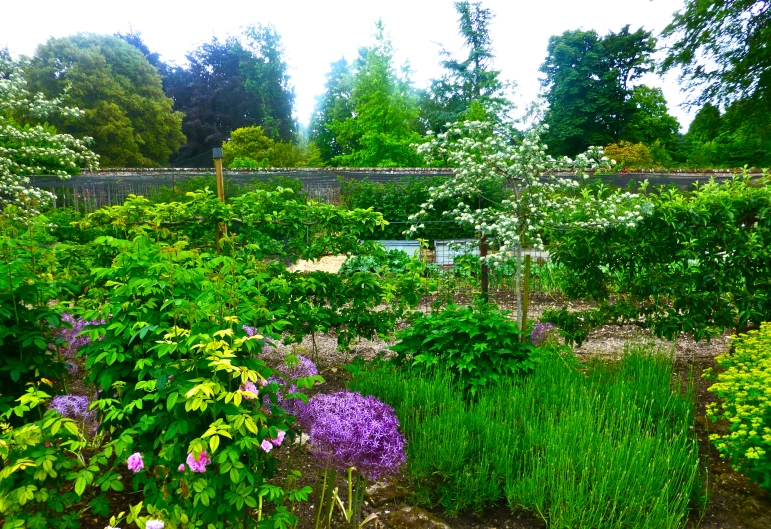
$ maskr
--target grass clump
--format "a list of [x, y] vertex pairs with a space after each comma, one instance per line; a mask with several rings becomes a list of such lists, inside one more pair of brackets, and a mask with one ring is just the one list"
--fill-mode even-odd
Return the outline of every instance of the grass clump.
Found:
[[394, 406], [408, 441], [408, 475], [415, 482], [418, 499], [429, 504], [441, 504], [451, 516], [463, 511], [480, 511], [504, 501], [514, 510], [526, 510], [538, 514], [554, 528], [681, 528], [688, 515], [690, 504], [701, 488], [697, 442], [691, 431], [694, 404], [690, 387], [672, 389], [673, 369], [671, 358], [643, 346], [630, 347], [620, 361], [612, 363], [594, 362], [584, 370], [555, 354], [545, 356], [542, 363], [523, 381], [510, 378], [488, 386], [470, 401], [455, 376], [444, 370], [414, 372], [387, 365], [355, 373], [351, 383], [352, 389], [377, 397]]

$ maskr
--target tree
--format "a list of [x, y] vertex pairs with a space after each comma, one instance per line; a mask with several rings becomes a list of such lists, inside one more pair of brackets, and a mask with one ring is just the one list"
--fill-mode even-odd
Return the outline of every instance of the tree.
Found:
[[58, 134], [51, 125], [41, 124], [59, 114], [75, 120], [84, 114], [80, 109], [64, 106], [61, 99], [47, 99], [41, 94], [31, 95], [23, 78], [21, 65], [10, 57], [7, 51], [0, 49], [0, 209], [8, 214], [8, 206], [15, 206], [20, 215], [34, 215], [50, 204], [54, 197], [51, 193], [28, 185], [30, 175], [52, 175], [65, 180], [82, 168], [97, 168], [99, 158], [87, 148], [90, 138], [77, 139], [68, 134]]
[[234, 130], [244, 127], [261, 126], [267, 135], [275, 140], [292, 140], [296, 125], [291, 116], [294, 94], [290, 87], [279, 36], [272, 26], [248, 27], [241, 36], [220, 41], [215, 37], [187, 55], [188, 66], [184, 67], [176, 66], [170, 69], [166, 83], [167, 92], [175, 100], [175, 108], [186, 113], [182, 128], [189, 139], [177, 156], [178, 163], [198, 165], [211, 162], [211, 149], [222, 145]]
[[546, 75], [541, 84], [546, 90], [545, 98], [549, 106], [545, 115], [545, 121], [550, 127], [545, 139], [555, 154], [575, 155], [592, 145], [606, 145], [624, 139], [626, 126], [639, 109], [630, 101], [633, 92], [629, 84], [651, 69], [650, 56], [655, 48], [655, 42], [650, 33], [641, 29], [630, 34], [628, 25], [618, 33], [610, 33], [601, 39], [595, 31], [567, 31], [561, 35], [551, 37], [547, 49], [547, 58], [539, 70]]
[[167, 65], [161, 61], [159, 53], [151, 51], [142, 38], [141, 33], [133, 30], [128, 33], [115, 33], [114, 36], [137, 48], [145, 57], [151, 65], [157, 69], [161, 75], [164, 75]]
[[[607, 170], [611, 164], [598, 148], [578, 156], [573, 160], [566, 158], [558, 160], [546, 153], [541, 137], [544, 127], [539, 125], [527, 131], [520, 141], [510, 129], [487, 123], [466, 121], [455, 125], [448, 133], [437, 135], [419, 147], [429, 165], [435, 158], [448, 156], [456, 169], [454, 177], [430, 189], [430, 197], [418, 213], [410, 217], [414, 223], [408, 232], [415, 233], [422, 229], [420, 221], [442, 201], [453, 205], [442, 214], [460, 225], [478, 232], [496, 252], [485, 258], [485, 262], [495, 263], [513, 254], [516, 258], [517, 321], [520, 330], [525, 330], [526, 323], [522, 309], [522, 292], [521, 279], [523, 247], [542, 248], [545, 223], [587, 227], [594, 226], [606, 227], [614, 223], [634, 224], [638, 214], [635, 208], [625, 206], [636, 198], [630, 194], [619, 196], [617, 200], [605, 201], [601, 194], [595, 197], [572, 191], [580, 185], [574, 180], [556, 177], [557, 168], [571, 168], [579, 175], [585, 175], [586, 171]], [[485, 189], [505, 187], [510, 193], [504, 200], [489, 200]]]
[[653, 88], [642, 84], [632, 89], [628, 100], [633, 112], [624, 128], [623, 138], [627, 141], [633, 143], [643, 143], [650, 146], [657, 141], [664, 145], [671, 146], [676, 142], [680, 126], [676, 118], [669, 114], [665, 98], [660, 88]]
[[116, 37], [91, 34], [79, 34], [74, 36], [50, 40], [38, 48], [25, 73], [31, 90], [41, 92], [50, 98], [60, 97], [67, 89], [69, 101], [85, 111], [82, 119], [72, 120], [65, 116], [54, 116], [51, 121], [57, 128], [73, 135], [88, 135], [94, 138], [93, 150], [101, 156], [102, 165], [118, 167], [164, 165], [185, 139], [181, 131], [182, 114], [173, 110], [173, 101], [164, 95], [160, 75], [137, 48]]
[[317, 104], [309, 124], [309, 139], [317, 145], [320, 152], [321, 159], [325, 162], [330, 162], [334, 157], [344, 155], [345, 147], [338, 144], [336, 135], [330, 130], [329, 125], [336, 121], [343, 121], [353, 115], [353, 104], [351, 100], [352, 96], [353, 78], [350, 66], [344, 57], [339, 60], [332, 63], [330, 71], [326, 76], [325, 93], [317, 98]]
[[767, 112], [771, 109], [771, 37], [771, 4], [766, 0], [737, 0], [729, 2], [722, 0], [687, 0], [683, 10], [675, 14], [673, 20], [662, 33], [662, 37], [673, 39], [667, 56], [661, 65], [664, 72], [676, 67], [682, 68], [681, 78], [687, 89], [702, 88], [701, 93], [693, 101], [698, 104], [711, 103], [727, 105], [737, 100], [752, 99]]
[[393, 48], [381, 21], [376, 23], [375, 44], [361, 51], [361, 60], [353, 79], [351, 98], [352, 114], [344, 119], [336, 119], [327, 127], [335, 136], [335, 142], [343, 152], [332, 159], [332, 164], [353, 167], [404, 167], [420, 165], [422, 161], [412, 145], [420, 140], [420, 135], [416, 132], [418, 112], [415, 95], [407, 74], [398, 75], [392, 64]]
[[459, 16], [459, 32], [464, 41], [464, 47], [468, 49], [468, 57], [464, 60], [459, 60], [443, 49], [440, 53], [446, 58], [441, 63], [447, 72], [440, 78], [432, 81], [430, 89], [425, 93], [421, 103], [422, 116], [430, 129], [437, 133], [445, 130], [447, 124], [456, 122], [459, 118], [467, 116], [471, 102], [476, 101], [486, 107], [496, 107], [492, 117], [503, 118], [512, 105], [505, 95], [506, 84], [499, 79], [500, 71], [491, 69], [494, 57], [489, 29], [489, 24], [494, 16], [490, 10], [482, 7], [480, 2], [470, 2], [466, 0], [454, 4]]

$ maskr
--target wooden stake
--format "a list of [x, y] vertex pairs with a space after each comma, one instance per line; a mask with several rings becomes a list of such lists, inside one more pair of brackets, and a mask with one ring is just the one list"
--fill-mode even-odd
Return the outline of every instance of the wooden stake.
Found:
[[531, 256], [529, 253], [524, 255], [524, 265], [525, 265], [523, 281], [523, 296], [522, 319], [522, 340], [524, 344], [527, 338], [525, 333], [527, 328], [529, 303], [530, 285]]

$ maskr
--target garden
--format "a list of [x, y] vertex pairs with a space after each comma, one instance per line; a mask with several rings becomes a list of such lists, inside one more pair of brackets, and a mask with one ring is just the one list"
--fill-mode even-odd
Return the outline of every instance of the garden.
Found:
[[[498, 527], [599, 528], [769, 527], [771, 504], [771, 175], [741, 174], [689, 190], [609, 187], [599, 177], [614, 165], [599, 148], [562, 160], [547, 155], [540, 125], [520, 134], [482, 120], [458, 122], [445, 133], [430, 135], [418, 150], [428, 164], [440, 157], [456, 169], [453, 177], [407, 186], [387, 200], [412, 206], [383, 216], [387, 201], [352, 190], [341, 207], [307, 200], [298, 184], [284, 180], [240, 190], [224, 199], [207, 187], [185, 190], [185, 196], [129, 197], [125, 202], [88, 212], [52, 208], [50, 196], [25, 184], [24, 171], [56, 160], [63, 176], [94, 163], [85, 144], [41, 126], [18, 133], [20, 156], [3, 175], [0, 245], [0, 528], [165, 528]], [[447, 223], [454, 239], [474, 235], [486, 251], [439, 266], [426, 250], [438, 237], [430, 229], [438, 220]], [[424, 248], [413, 256], [384, 249], [376, 240], [386, 236], [415, 240]], [[295, 265], [340, 255], [344, 261], [336, 272]], [[548, 248], [550, 259], [534, 262], [529, 252]], [[499, 304], [489, 286], [512, 294]], [[615, 346], [591, 349], [612, 335]], [[568, 169], [576, 178], [557, 177]]]

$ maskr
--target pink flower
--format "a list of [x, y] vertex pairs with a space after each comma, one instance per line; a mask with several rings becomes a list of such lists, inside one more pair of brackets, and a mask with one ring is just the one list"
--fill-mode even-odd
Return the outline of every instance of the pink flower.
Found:
[[182, 464], [178, 467], [178, 469], [180, 472], [184, 472], [185, 470], [185, 466], [186, 465]]
[[127, 462], [128, 469], [134, 472], [138, 472], [144, 468], [144, 463], [141, 454], [137, 452], [128, 457]]
[[271, 451], [273, 448], [273, 444], [272, 446], [271, 442], [266, 439], [267, 440], [263, 440], [261, 444], [261, 448], [267, 453]]
[[277, 438], [273, 439], [271, 439], [271, 443], [276, 446], [281, 446], [282, 443], [285, 437], [286, 433], [285, 431], [279, 430], [278, 433]]
[[[239, 390], [242, 391], [254, 393], [256, 395], [258, 392], [256, 385], [251, 381], [248, 381], [240, 387]], [[254, 397], [247, 395], [243, 395], [243, 398], [247, 400], [254, 400]]]
[[198, 459], [194, 458], [193, 453], [190, 453], [187, 458], [187, 463], [190, 468], [192, 472], [204, 473], [206, 470], [206, 465], [210, 463], [211, 461], [206, 451], [204, 449], [199, 455]]

